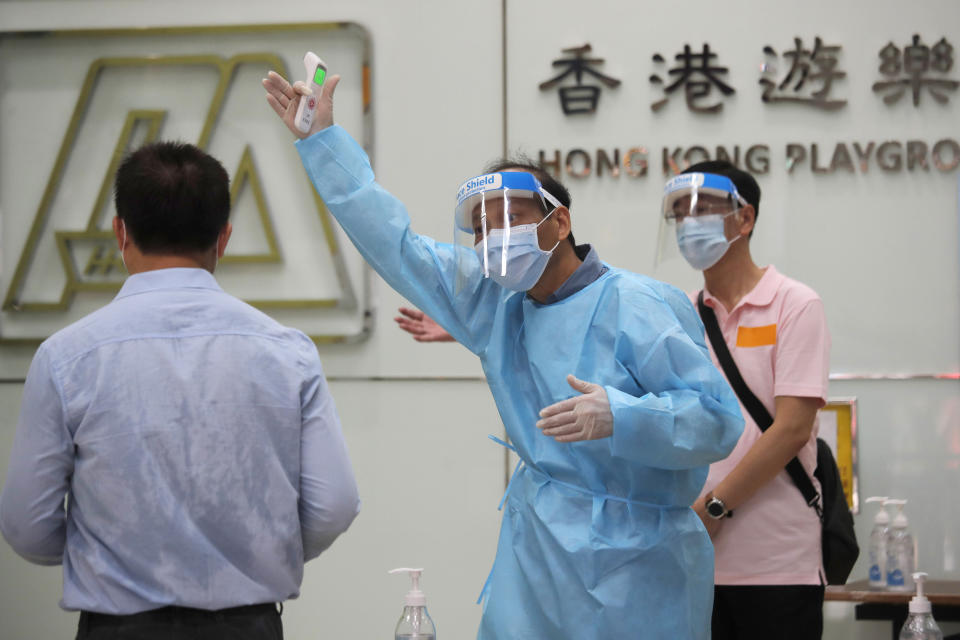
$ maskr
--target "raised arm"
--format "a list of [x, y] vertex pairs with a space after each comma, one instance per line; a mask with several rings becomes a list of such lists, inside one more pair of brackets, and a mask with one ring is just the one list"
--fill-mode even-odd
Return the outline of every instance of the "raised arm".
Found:
[[[293, 118], [304, 90], [300, 82], [292, 86], [272, 71], [264, 83], [270, 105], [298, 140], [296, 144], [305, 168], [319, 195], [368, 263], [395, 289], [431, 317], [458, 341], [476, 354], [486, 346], [497, 304], [505, 290], [481, 275], [479, 261], [472, 251], [436, 241], [411, 231], [409, 215], [402, 203], [376, 183], [368, 158], [360, 146], [340, 127], [333, 125], [333, 92], [340, 77], [332, 76], [322, 89], [313, 126], [309, 134], [300, 133], [293, 124]], [[454, 281], [458, 267], [464, 274], [459, 291], [454, 292]]]

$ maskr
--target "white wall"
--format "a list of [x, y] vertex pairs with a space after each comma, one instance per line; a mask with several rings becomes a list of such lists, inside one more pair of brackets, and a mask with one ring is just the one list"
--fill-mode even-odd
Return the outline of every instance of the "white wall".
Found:
[[[373, 40], [374, 157], [378, 180], [408, 204], [416, 230], [446, 240], [453, 188], [499, 154], [505, 126], [510, 150], [649, 147], [651, 168], [646, 178], [569, 178], [577, 240], [594, 242], [605, 261], [650, 273], [662, 176], [658, 149], [667, 145], [770, 144], [771, 171], [759, 179], [765, 195], [753, 245], [758, 258], [815, 287], [825, 300], [834, 343], [832, 372], [887, 376], [955, 372], [960, 368], [960, 269], [958, 265], [958, 173], [870, 171], [822, 177], [802, 167], [788, 175], [781, 149], [794, 141], [832, 149], [835, 142], [957, 138], [960, 92], [954, 93], [949, 106], [883, 106], [868, 88], [877, 78], [875, 54], [889, 39], [902, 46], [917, 32], [931, 45], [942, 36], [960, 46], [960, 5], [950, 0], [933, 0], [914, 6], [888, 0], [840, 3], [816, 0], [786, 6], [748, 0], [729, 6], [698, 0], [680, 4], [507, 0], [508, 113], [502, 120], [500, 1], [247, 2], [0, 0], [0, 30], [28, 30], [343, 20], [363, 24]], [[494, 510], [503, 487], [504, 455], [484, 437], [502, 430], [475, 361], [457, 345], [418, 345], [394, 329], [390, 317], [402, 300], [374, 277], [375, 329], [367, 343], [321, 347], [360, 482], [364, 510], [351, 531], [308, 569], [302, 596], [284, 614], [287, 637], [307, 639], [327, 627], [338, 635], [389, 637], [406, 586], [384, 572], [393, 566], [422, 562], [431, 609], [443, 637], [473, 636], [480, 610], [473, 604], [492, 558], [500, 515]], [[860, 495], [904, 495], [920, 540], [920, 565], [934, 577], [959, 579], [960, 521], [954, 491], [960, 477], [960, 389], [956, 380], [851, 379], [832, 383], [831, 395], [859, 397]], [[814, 35], [841, 46], [847, 79], [835, 88], [851, 101], [846, 111], [830, 116], [761, 106], [756, 85], [761, 46], [769, 43], [782, 51], [799, 35], [808, 46]], [[706, 41], [719, 52], [737, 92], [720, 118], [693, 118], [677, 94], [662, 112], [652, 115], [648, 105], [659, 96], [648, 82], [653, 51], [670, 58], [687, 41], [696, 49]], [[0, 544], [0, 635], [4, 638], [69, 637], [76, 616], [58, 612], [59, 571], [29, 566]], [[603, 71], [625, 82], [618, 90], [604, 90], [597, 117], [577, 119], [561, 116], [555, 94], [537, 90], [562, 48], [586, 43], [607, 60]], [[0, 399], [0, 473], [6, 465], [29, 348], [4, 348], [0, 358]], [[854, 622], [851, 604], [827, 605], [827, 638], [871, 638], [890, 633], [882, 622]], [[669, 265], [656, 274], [685, 287], [697, 286], [696, 273]], [[863, 513], [856, 517], [859, 538], [865, 545], [871, 522]], [[422, 505], [416, 523], [403, 516], [411, 496]], [[0, 131], [0, 157], [17, 158], [2, 142], [9, 132]], [[11, 213], [0, 210], [6, 234]], [[0, 77], [0, 94], [12, 84]], [[866, 575], [862, 560], [853, 577]], [[35, 167], [45, 175], [50, 161]]]

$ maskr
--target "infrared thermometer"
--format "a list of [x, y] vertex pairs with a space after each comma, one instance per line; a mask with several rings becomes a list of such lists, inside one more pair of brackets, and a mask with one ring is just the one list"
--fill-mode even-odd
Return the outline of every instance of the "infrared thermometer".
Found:
[[314, 52], [307, 52], [304, 57], [304, 65], [306, 73], [306, 85], [312, 90], [312, 94], [308, 96], [301, 96], [294, 123], [298, 130], [305, 133], [310, 131], [319, 99], [322, 86], [326, 76], [326, 67], [321, 59]]

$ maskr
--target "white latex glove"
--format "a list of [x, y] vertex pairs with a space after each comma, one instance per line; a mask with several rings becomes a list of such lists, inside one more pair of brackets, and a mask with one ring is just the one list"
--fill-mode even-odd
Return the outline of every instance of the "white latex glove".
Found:
[[308, 96], [312, 94], [310, 89], [303, 81], [297, 81], [292, 85], [278, 73], [270, 71], [267, 78], [262, 79], [262, 84], [267, 91], [266, 97], [267, 101], [291, 132], [300, 139], [305, 138], [323, 129], [333, 125], [333, 94], [340, 79], [340, 75], [329, 76], [321, 87], [321, 92], [312, 125], [310, 131], [306, 133], [302, 132], [295, 126], [294, 121], [299, 103], [303, 96]]
[[611, 436], [613, 431], [613, 416], [606, 392], [602, 386], [581, 380], [572, 375], [567, 375], [567, 382], [575, 390], [583, 394], [556, 403], [540, 410], [540, 419], [536, 424], [543, 434], [554, 438], [559, 442], [568, 442], [597, 439]]

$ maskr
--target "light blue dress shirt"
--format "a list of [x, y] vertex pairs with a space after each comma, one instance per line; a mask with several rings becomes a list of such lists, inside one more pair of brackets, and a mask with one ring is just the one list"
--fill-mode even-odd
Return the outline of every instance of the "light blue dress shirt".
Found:
[[284, 326], [220, 289], [212, 275], [203, 269], [170, 268], [130, 275], [113, 302], [50, 337], [39, 347], [29, 370], [7, 478], [0, 501], [0, 533], [22, 557], [39, 564], [64, 564], [63, 608], [126, 615], [167, 605], [214, 609], [282, 600], [298, 596], [304, 561], [320, 554], [349, 526], [359, 510], [357, 489], [340, 426], [314, 344], [301, 332]]

